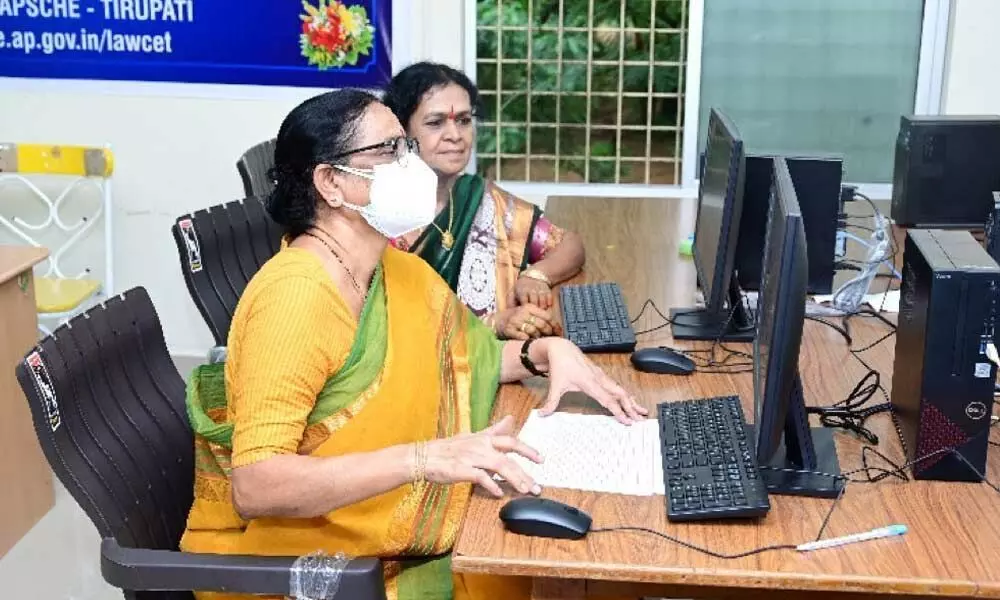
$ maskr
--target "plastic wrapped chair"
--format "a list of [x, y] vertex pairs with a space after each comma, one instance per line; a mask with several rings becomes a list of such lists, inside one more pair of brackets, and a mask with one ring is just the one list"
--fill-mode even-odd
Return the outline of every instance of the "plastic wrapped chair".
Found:
[[[42, 221], [33, 223], [18, 216], [8, 217], [0, 212], [0, 227], [19, 241], [37, 247], [50, 246], [50, 257], [36, 272], [36, 302], [40, 320], [40, 328], [45, 334], [50, 331], [44, 321], [61, 322], [85, 309], [90, 301], [101, 295], [107, 297], [114, 289], [111, 176], [115, 167], [111, 149], [74, 146], [0, 143], [0, 206], [8, 210], [12, 205], [9, 200], [13, 186], [18, 186], [43, 205]], [[67, 273], [64, 268], [65, 259], [103, 219], [103, 269], [90, 264], [76, 273]], [[92, 213], [83, 215], [74, 223], [67, 223], [62, 216], [73, 192], [84, 186], [94, 186], [100, 195], [100, 202]], [[54, 199], [28, 176], [44, 176], [65, 181], [65, 185]], [[43, 243], [40, 236], [54, 237], [55, 243]], [[94, 276], [96, 270], [103, 270], [103, 277]]]
[[34, 347], [16, 367], [17, 379], [27, 398], [39, 443], [53, 471], [97, 528], [103, 540], [100, 547], [102, 575], [108, 583], [123, 590], [126, 600], [193, 600], [191, 590], [352, 600], [385, 600], [382, 562], [374, 558], [351, 559], [340, 556], [273, 557], [196, 554], [177, 551], [193, 500], [194, 444], [185, 409], [185, 386], [168, 353], [157, 314], [145, 289], [135, 288], [70, 320]]
[[231, 321], [238, 301], [248, 283], [261, 266], [277, 252], [280, 246], [281, 230], [266, 213], [260, 200], [252, 198], [215, 206], [179, 217], [171, 229], [177, 246], [182, 273], [191, 297], [212, 333], [217, 347], [226, 345]]
[[268, 174], [274, 163], [275, 138], [260, 143], [248, 149], [237, 162], [237, 167], [243, 183], [245, 196], [249, 197], [254, 196], [264, 200], [275, 187], [273, 181]]

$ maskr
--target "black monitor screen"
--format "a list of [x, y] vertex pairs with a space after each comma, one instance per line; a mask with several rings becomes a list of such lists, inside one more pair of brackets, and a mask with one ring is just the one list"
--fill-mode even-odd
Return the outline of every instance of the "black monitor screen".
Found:
[[707, 312], [720, 314], [723, 310], [735, 253], [741, 208], [744, 158], [742, 141], [734, 125], [718, 109], [712, 109], [709, 120], [705, 162], [699, 189], [699, 207], [696, 225], [693, 254], [700, 285], [704, 294]]
[[800, 399], [793, 397], [798, 374], [798, 359], [801, 343], [807, 291], [807, 263], [805, 234], [799, 206], [785, 160], [777, 157], [774, 161], [774, 179], [765, 240], [764, 260], [762, 266], [763, 279], [759, 297], [757, 315], [757, 332], [754, 344], [754, 402], [758, 460], [765, 462], [771, 457], [780, 444], [790, 403]]

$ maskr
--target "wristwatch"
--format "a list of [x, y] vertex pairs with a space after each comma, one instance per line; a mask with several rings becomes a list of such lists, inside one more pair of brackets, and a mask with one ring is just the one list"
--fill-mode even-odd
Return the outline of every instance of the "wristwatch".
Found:
[[547, 275], [538, 269], [533, 268], [523, 271], [520, 275], [521, 277], [525, 277], [539, 281], [544, 282], [547, 286], [551, 287], [552, 285], [551, 281]]
[[538, 338], [530, 338], [523, 343], [520, 353], [520, 359], [523, 366], [534, 376], [547, 377], [548, 374], [539, 370], [529, 356], [529, 351], [531, 344]]

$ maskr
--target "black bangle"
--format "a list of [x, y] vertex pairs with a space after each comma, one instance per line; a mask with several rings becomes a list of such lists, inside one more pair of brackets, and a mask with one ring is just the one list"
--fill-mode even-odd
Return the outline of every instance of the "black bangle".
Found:
[[520, 355], [520, 359], [523, 366], [534, 376], [547, 377], [547, 374], [539, 370], [529, 357], [529, 350], [530, 346], [537, 338], [530, 338], [525, 341], [521, 348]]

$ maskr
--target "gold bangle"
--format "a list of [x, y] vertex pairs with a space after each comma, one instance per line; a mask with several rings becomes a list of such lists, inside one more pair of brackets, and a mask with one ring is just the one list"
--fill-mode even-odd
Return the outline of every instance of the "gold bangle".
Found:
[[552, 285], [551, 281], [547, 275], [538, 269], [532, 268], [522, 272], [520, 276], [540, 281], [551, 287]]
[[414, 464], [412, 473], [412, 477], [414, 484], [418, 485], [426, 482], [426, 465], [427, 461], [426, 442], [419, 441], [414, 444]]

